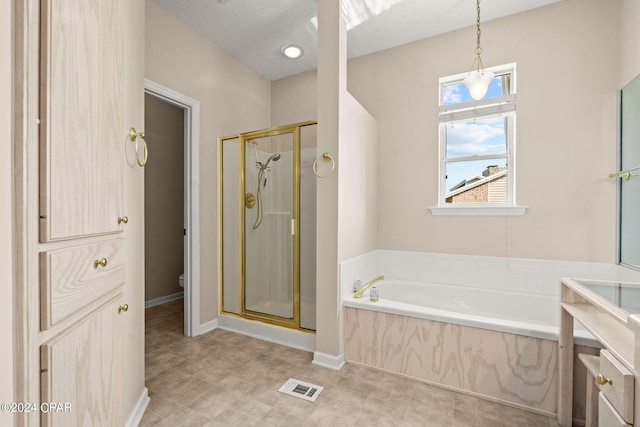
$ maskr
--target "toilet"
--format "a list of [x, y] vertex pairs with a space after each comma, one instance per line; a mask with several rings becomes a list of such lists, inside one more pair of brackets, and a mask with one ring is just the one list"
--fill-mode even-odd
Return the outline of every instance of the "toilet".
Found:
[[179, 284], [181, 288], [184, 288], [184, 273], [179, 276]]

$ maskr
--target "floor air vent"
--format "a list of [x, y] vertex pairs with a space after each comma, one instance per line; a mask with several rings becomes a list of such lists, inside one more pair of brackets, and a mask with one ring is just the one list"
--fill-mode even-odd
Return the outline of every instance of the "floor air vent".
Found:
[[289, 378], [281, 387], [279, 391], [286, 394], [304, 399], [310, 401], [315, 401], [317, 397], [323, 389], [323, 387], [319, 386], [295, 379]]

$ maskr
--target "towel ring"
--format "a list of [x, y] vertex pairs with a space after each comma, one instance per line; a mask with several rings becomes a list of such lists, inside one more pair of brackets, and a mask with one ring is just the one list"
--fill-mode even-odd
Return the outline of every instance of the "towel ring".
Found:
[[[144, 132], [137, 132], [132, 126], [129, 131], [129, 136], [132, 141], [135, 142], [135, 146], [136, 158], [137, 162], [140, 167], [144, 167], [146, 165], [148, 158], [148, 147], [146, 142]], [[139, 145], [138, 136], [143, 143], [143, 161], [140, 160], [139, 149]]]
[[329, 176], [334, 171], [335, 167], [335, 161], [331, 152], [329, 151], [328, 151], [322, 154], [322, 159], [326, 162], [331, 162], [331, 168], [328, 174], [324, 175], [319, 175], [317, 171], [317, 166], [318, 158], [315, 159], [313, 165], [312, 169], [314, 174], [315, 175], [320, 178], [325, 178]]

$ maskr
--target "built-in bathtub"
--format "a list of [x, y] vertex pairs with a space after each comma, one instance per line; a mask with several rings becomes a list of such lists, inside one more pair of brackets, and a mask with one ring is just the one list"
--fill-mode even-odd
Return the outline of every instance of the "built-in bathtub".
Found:
[[[364, 298], [347, 297], [344, 301], [345, 306], [450, 323], [484, 329], [558, 341], [558, 324], [559, 304], [558, 297], [545, 295], [507, 293], [495, 290], [448, 285], [419, 283], [402, 280], [387, 279], [376, 284], [380, 297], [379, 302], [370, 302], [367, 290]], [[597, 341], [586, 331], [576, 324], [576, 343], [591, 346], [598, 346]]]
[[[640, 272], [616, 264], [405, 251], [379, 249], [340, 262], [341, 298], [345, 307], [345, 360], [498, 401], [548, 414], [556, 413], [557, 335], [557, 318], [559, 311], [560, 277], [572, 277], [640, 282]], [[353, 283], [357, 280], [364, 282], [384, 274], [387, 279], [377, 284], [381, 297], [380, 302], [372, 303], [366, 297], [357, 301], [352, 298]], [[584, 331], [577, 331], [575, 352], [597, 353], [597, 349], [589, 346], [594, 343]], [[574, 372], [574, 388], [583, 391], [586, 384], [586, 370], [577, 368]], [[584, 393], [574, 393], [574, 415], [584, 412]], [[390, 301], [399, 289], [394, 284], [416, 285], [421, 287], [406, 286], [394, 301]], [[416, 301], [426, 297], [425, 307], [417, 307]], [[392, 288], [384, 290], [387, 283]]]
[[[370, 302], [367, 291], [364, 298], [345, 297], [345, 358], [348, 362], [361, 364], [521, 407], [549, 415], [555, 414], [557, 390], [557, 322], [559, 306], [557, 297], [541, 295], [513, 294], [492, 290], [458, 286], [416, 283], [402, 280], [387, 279], [376, 284], [379, 294], [379, 302]], [[584, 329], [576, 331], [582, 345], [598, 345]]]

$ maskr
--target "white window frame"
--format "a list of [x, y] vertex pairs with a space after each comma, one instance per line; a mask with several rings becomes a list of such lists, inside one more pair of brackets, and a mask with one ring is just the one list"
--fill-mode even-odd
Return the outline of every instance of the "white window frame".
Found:
[[[462, 82], [468, 73], [463, 73], [451, 76], [439, 78], [439, 141], [438, 208], [431, 208], [432, 215], [523, 215], [526, 208], [516, 206], [515, 199], [515, 161], [516, 91], [516, 63], [503, 65], [489, 68], [486, 70], [494, 72], [496, 76], [510, 74], [510, 89], [507, 95], [448, 105], [443, 105], [442, 95], [444, 86]], [[496, 158], [505, 158], [507, 165], [507, 201], [503, 203], [446, 203], [446, 182], [445, 177], [447, 164], [451, 163]], [[446, 126], [458, 122], [466, 122], [473, 119], [487, 119], [497, 117], [506, 117], [505, 131], [506, 145], [506, 155], [476, 155], [446, 159]]]

